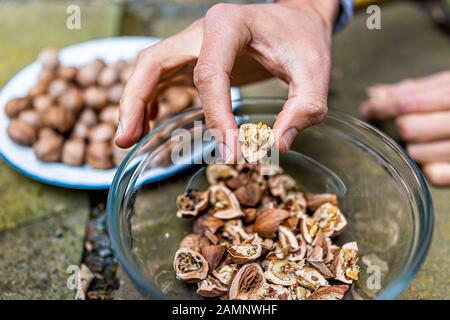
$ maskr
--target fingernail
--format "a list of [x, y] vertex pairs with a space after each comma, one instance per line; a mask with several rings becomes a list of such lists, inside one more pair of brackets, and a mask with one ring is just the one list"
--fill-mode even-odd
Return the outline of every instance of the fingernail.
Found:
[[114, 140], [115, 142], [116, 143], [118, 139], [122, 136], [123, 132], [122, 126], [120, 122], [119, 121], [119, 125], [118, 125]]
[[298, 130], [296, 128], [292, 127], [285, 131], [285, 132], [283, 135], [283, 142], [285, 145], [286, 146], [286, 150], [288, 150], [292, 144], [295, 138], [298, 134]]
[[218, 149], [220, 153], [221, 157], [221, 160], [224, 161], [225, 164], [230, 164], [232, 160], [232, 152], [230, 148], [224, 143], [219, 143], [218, 145]]

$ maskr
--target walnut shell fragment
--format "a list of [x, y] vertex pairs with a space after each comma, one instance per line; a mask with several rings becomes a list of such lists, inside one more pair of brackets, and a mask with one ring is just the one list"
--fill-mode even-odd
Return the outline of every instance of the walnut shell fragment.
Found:
[[236, 264], [224, 264], [220, 266], [217, 269], [212, 272], [213, 276], [217, 278], [219, 281], [228, 286], [231, 282], [237, 272], [238, 269]]
[[180, 248], [175, 254], [174, 265], [174, 269], [176, 273], [177, 278], [184, 281], [189, 282], [198, 282], [202, 280], [206, 279], [209, 270], [208, 263], [202, 255], [198, 252], [185, 248]]
[[208, 192], [203, 192], [190, 190], [184, 194], [177, 197], [177, 206], [178, 210], [177, 213], [177, 217], [183, 218], [186, 217], [195, 217], [198, 213], [206, 208], [208, 204]]
[[228, 254], [229, 254], [233, 262], [237, 264], [243, 264], [251, 262], [257, 259], [261, 256], [262, 248], [262, 242], [261, 237], [260, 239], [256, 233], [252, 238], [245, 241], [239, 245], [235, 245], [231, 246], [228, 250]]
[[307, 299], [308, 300], [342, 300], [346, 292], [348, 291], [349, 287], [348, 285], [335, 285], [333, 286], [321, 287], [311, 294]]
[[328, 281], [316, 270], [312, 268], [308, 267], [305, 268], [297, 271], [296, 270], [297, 280], [298, 284], [299, 284], [304, 287], [311, 290], [316, 290], [321, 287], [326, 286], [328, 286]]
[[9, 137], [16, 143], [22, 145], [32, 145], [37, 139], [37, 132], [35, 127], [25, 122], [18, 119], [13, 119], [9, 124], [7, 129]]
[[358, 257], [357, 258], [358, 248], [356, 242], [350, 242], [343, 245], [335, 255], [332, 263], [334, 278], [345, 283], [350, 284], [355, 280], [358, 280], [359, 270], [359, 266], [357, 265]]
[[271, 239], [275, 238], [278, 228], [284, 220], [290, 216], [290, 213], [285, 210], [279, 209], [267, 209], [260, 214], [256, 219], [254, 226], [256, 231], [258, 235], [264, 238], [271, 238]]
[[241, 125], [239, 129], [239, 140], [242, 154], [246, 160], [250, 163], [255, 163], [265, 157], [267, 153], [272, 147], [274, 143], [274, 134], [271, 128], [264, 124], [260, 122], [257, 124], [249, 123]]
[[337, 235], [341, 233], [346, 226], [347, 225], [347, 221], [345, 217], [341, 212], [338, 207], [328, 202], [323, 204], [314, 212], [313, 216], [317, 223], [320, 229], [324, 232], [325, 236], [332, 237]]
[[228, 292], [228, 288], [218, 280], [210, 276], [209, 275], [206, 279], [198, 283], [198, 289], [196, 293], [201, 296], [210, 298], [214, 297], [218, 297]]
[[237, 176], [237, 172], [230, 166], [223, 164], [212, 164], [207, 166], [206, 170], [206, 174], [207, 180], [211, 185], [216, 185], [219, 181], [235, 177]]
[[215, 210], [214, 217], [225, 220], [233, 219], [241, 217], [244, 215], [241, 210], [239, 202], [233, 192], [223, 185], [214, 185], [209, 188], [209, 195], [210, 203]]
[[293, 285], [297, 282], [297, 278], [296, 271], [299, 269], [296, 263], [285, 260], [277, 260], [269, 262], [267, 269], [264, 274], [266, 279], [270, 282], [280, 285], [287, 286]]
[[333, 205], [337, 206], [338, 204], [337, 196], [334, 194], [328, 193], [316, 194], [310, 193], [306, 193], [305, 196], [308, 208], [312, 211], [313, 211], [317, 210], [320, 206], [327, 202], [332, 204]]
[[229, 291], [229, 300], [252, 300], [256, 299], [260, 290], [266, 283], [263, 271], [261, 267], [258, 263], [252, 263], [242, 266], [241, 268], [235, 276], [230, 286]]
[[293, 300], [291, 292], [289, 289], [280, 285], [273, 284], [269, 283], [266, 283], [259, 291], [257, 295], [257, 300]]

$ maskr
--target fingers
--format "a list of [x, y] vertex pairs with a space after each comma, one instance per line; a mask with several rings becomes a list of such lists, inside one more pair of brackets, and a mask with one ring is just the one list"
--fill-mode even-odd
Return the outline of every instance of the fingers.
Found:
[[294, 60], [301, 62], [302, 66], [293, 66], [291, 75], [292, 79], [290, 84], [289, 93], [289, 98], [280, 112], [274, 125], [275, 136], [278, 149], [282, 152], [287, 152], [294, 140], [296, 135], [308, 127], [321, 122], [325, 117], [327, 113], [327, 104], [328, 86], [330, 74], [330, 59], [327, 50], [320, 50], [321, 54], [314, 55], [314, 58], [302, 56]]
[[367, 91], [369, 99], [362, 103], [360, 110], [361, 114], [364, 118], [375, 118], [382, 119], [391, 118], [405, 113], [418, 112], [429, 112], [450, 109], [450, 72], [446, 71], [420, 79], [403, 81], [397, 84], [389, 85], [379, 85], [369, 88]]
[[450, 139], [450, 126], [448, 125], [450, 122], [450, 110], [445, 112], [438, 112], [419, 114], [421, 113], [408, 114], [400, 116], [396, 119], [396, 123], [399, 134], [406, 142], [421, 142], [441, 140], [446, 139]]
[[[221, 135], [221, 141], [224, 145], [221, 152], [225, 160], [236, 159], [238, 154], [237, 125], [231, 109], [230, 80], [230, 76], [237, 55], [246, 45], [250, 38], [250, 34], [247, 30], [242, 18], [241, 10], [237, 10], [234, 5], [224, 4], [220, 4], [211, 8], [206, 15], [204, 21], [204, 32], [203, 41], [197, 64], [194, 70], [194, 82], [198, 90], [200, 99], [205, 113], [206, 123], [209, 128], [214, 128], [219, 130]], [[225, 151], [229, 154], [224, 155]]]
[[411, 157], [417, 162], [422, 164], [426, 163], [439, 162], [450, 162], [450, 140], [444, 140], [444, 141], [410, 144], [407, 146], [407, 150]]
[[450, 185], [450, 162], [435, 162], [437, 163], [433, 163], [427, 164], [423, 166], [423, 170], [429, 181], [433, 184], [439, 186], [446, 186]]
[[142, 51], [139, 55], [132, 75], [128, 81], [121, 99], [120, 106], [120, 120], [115, 140], [116, 143], [119, 147], [126, 148], [131, 146], [138, 141], [144, 132], [144, 124], [148, 105], [155, 95], [155, 89], [161, 77], [179, 68], [196, 59], [201, 43], [201, 33], [196, 23], [182, 32], [172, 37], [158, 43]]

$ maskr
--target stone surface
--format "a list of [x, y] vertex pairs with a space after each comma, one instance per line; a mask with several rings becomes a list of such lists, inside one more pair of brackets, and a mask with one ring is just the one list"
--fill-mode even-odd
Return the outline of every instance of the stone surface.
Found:
[[[79, 265], [82, 256], [86, 225], [89, 213], [89, 198], [88, 193], [51, 187], [31, 180], [16, 172], [0, 160], [0, 299], [72, 299], [74, 295], [72, 290], [67, 289], [66, 282], [68, 275], [65, 270], [71, 265]], [[66, 4], [53, 2], [42, 4], [35, 2], [19, 3], [2, 1], [0, 5], [0, 85], [23, 67], [34, 60], [41, 49], [47, 47], [61, 47], [90, 39], [115, 35], [120, 9], [119, 5], [112, 5], [80, 3], [82, 17], [81, 22], [81, 30], [70, 30], [66, 28]]]

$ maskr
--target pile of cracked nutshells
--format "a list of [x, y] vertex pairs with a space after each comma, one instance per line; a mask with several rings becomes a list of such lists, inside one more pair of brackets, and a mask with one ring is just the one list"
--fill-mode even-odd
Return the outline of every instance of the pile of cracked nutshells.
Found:
[[[355, 242], [347, 243], [340, 247], [333, 243], [333, 238], [340, 234], [348, 223], [338, 207], [337, 197], [332, 194], [305, 194], [297, 190], [295, 180], [284, 172], [280, 167], [268, 164], [247, 164], [233, 166], [221, 164], [209, 165], [206, 170], [207, 179], [210, 185], [208, 191], [190, 191], [177, 198], [177, 217], [196, 217], [193, 226], [193, 233], [186, 235], [175, 255], [174, 266], [177, 278], [186, 282], [198, 284], [197, 294], [204, 297], [218, 297], [222, 299], [239, 299], [262, 300], [268, 299], [291, 300], [305, 300], [342, 299], [352, 283], [358, 279], [358, 248]], [[263, 175], [262, 172], [269, 172], [273, 175]]]
[[[60, 65], [58, 49], [44, 49], [37, 58], [42, 66], [35, 86], [30, 89], [25, 97], [15, 98], [7, 103], [5, 110], [10, 120], [7, 130], [10, 138], [17, 144], [31, 146], [37, 158], [45, 162], [61, 162], [73, 166], [80, 166], [86, 163], [95, 169], [109, 169], [119, 165], [129, 151], [117, 148], [113, 142], [119, 119], [119, 101], [125, 84], [132, 72], [133, 66], [131, 62], [121, 60], [109, 65], [100, 59], [96, 59], [81, 67]], [[178, 85], [165, 88], [157, 97], [157, 109], [152, 111], [153, 115], [149, 125], [153, 128], [173, 115], [193, 105], [198, 105], [198, 97], [194, 87]]]

